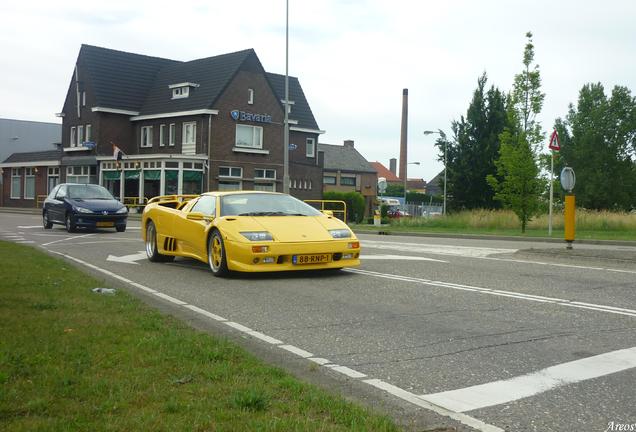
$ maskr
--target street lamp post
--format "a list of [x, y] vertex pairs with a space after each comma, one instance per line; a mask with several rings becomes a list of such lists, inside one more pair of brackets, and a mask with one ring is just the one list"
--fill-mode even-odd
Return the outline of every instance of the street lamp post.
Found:
[[446, 136], [444, 132], [440, 130], [438, 131], [425, 130], [423, 133], [425, 135], [435, 134], [439, 134], [441, 139], [444, 141], [444, 176], [443, 197], [443, 215], [446, 216], [447, 188], [447, 145]]

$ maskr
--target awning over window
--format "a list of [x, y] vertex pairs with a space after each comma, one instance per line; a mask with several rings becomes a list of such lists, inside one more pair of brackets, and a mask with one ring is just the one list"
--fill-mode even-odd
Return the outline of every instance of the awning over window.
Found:
[[113, 181], [118, 180], [120, 180], [120, 171], [102, 171], [102, 174], [103, 180]]
[[186, 181], [201, 181], [202, 179], [202, 172], [200, 171], [183, 171], [183, 180]]
[[135, 179], [139, 179], [140, 177], [140, 171], [134, 170], [135, 171], [128, 170], [126, 171], [125, 172], [125, 179], [130, 180]]
[[178, 177], [178, 171], [174, 170], [165, 170], [165, 180], [168, 181], [177, 181]]
[[144, 170], [144, 180], [154, 181], [155, 180], [160, 180], [161, 175], [161, 171], [159, 170]]

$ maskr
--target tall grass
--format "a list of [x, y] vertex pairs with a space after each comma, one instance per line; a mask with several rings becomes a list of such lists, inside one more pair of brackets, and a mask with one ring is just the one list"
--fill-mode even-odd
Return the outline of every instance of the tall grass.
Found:
[[[469, 230], [478, 230], [491, 231], [520, 229], [520, 223], [516, 215], [510, 210], [481, 210], [476, 210], [451, 213], [446, 216], [426, 218], [422, 217], [395, 219], [391, 220], [391, 225], [398, 227], [412, 227]], [[576, 209], [576, 230], [587, 231], [627, 231], [636, 232], [636, 214], [623, 212], [597, 211], [581, 209]], [[532, 219], [527, 226], [531, 230], [548, 229], [548, 214]], [[553, 229], [562, 230], [565, 224], [562, 213], [553, 213]]]

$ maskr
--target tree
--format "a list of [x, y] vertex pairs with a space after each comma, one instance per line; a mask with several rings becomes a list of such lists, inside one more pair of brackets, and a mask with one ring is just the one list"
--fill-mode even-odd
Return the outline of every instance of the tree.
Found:
[[486, 92], [487, 76], [485, 72], [478, 78], [477, 86], [465, 117], [461, 116], [459, 121], [453, 121], [451, 128], [455, 139], [450, 142], [442, 132], [436, 143], [440, 154], [439, 160], [444, 161], [444, 150], [447, 155], [446, 165], [447, 169], [447, 195], [453, 198], [449, 202], [451, 208], [456, 209], [491, 208], [499, 205], [494, 199], [494, 193], [487, 183], [486, 178], [488, 174], [496, 174], [495, 162], [499, 148], [499, 135], [504, 129], [506, 122], [506, 113], [503, 93], [493, 86]]
[[532, 42], [532, 35], [529, 31], [526, 35], [528, 40], [524, 49], [523, 60], [524, 70], [515, 76], [512, 90], [508, 97], [507, 110], [507, 125], [499, 137], [500, 141], [499, 159], [495, 162], [498, 177], [489, 174], [487, 180], [495, 193], [495, 199], [499, 200], [506, 208], [510, 208], [519, 217], [522, 232], [525, 232], [527, 224], [540, 210], [540, 195], [545, 183], [539, 176], [536, 152], [543, 139], [540, 123], [535, 119], [541, 110], [545, 94], [540, 91], [541, 83], [539, 68], [534, 62], [534, 46]]
[[576, 109], [571, 103], [566, 122], [559, 121], [566, 139], [561, 148], [563, 163], [574, 168], [577, 176], [576, 193], [578, 205], [585, 208], [600, 209], [630, 210], [636, 206], [636, 167], [635, 163], [636, 129], [636, 99], [626, 87], [615, 86], [609, 100], [601, 83], [584, 85], [580, 91]]

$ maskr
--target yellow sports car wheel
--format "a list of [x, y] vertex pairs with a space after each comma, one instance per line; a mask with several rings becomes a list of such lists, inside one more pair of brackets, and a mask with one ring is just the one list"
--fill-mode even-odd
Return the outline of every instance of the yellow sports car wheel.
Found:
[[226, 257], [226, 253], [222, 236], [218, 230], [214, 230], [212, 234], [209, 238], [208, 249], [208, 260], [210, 268], [215, 276], [223, 276], [228, 274], [228, 270]]
[[174, 260], [174, 256], [164, 255], [159, 253], [157, 247], [157, 235], [156, 228], [153, 222], [149, 221], [146, 227], [146, 234], [145, 247], [147, 256], [150, 261], [155, 262], [163, 262], [170, 261]]

